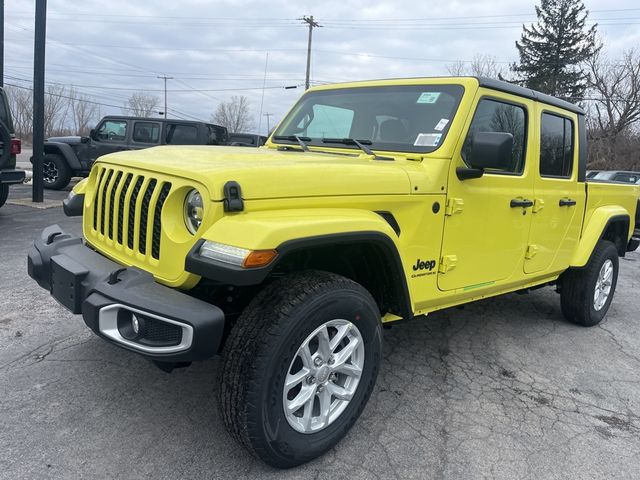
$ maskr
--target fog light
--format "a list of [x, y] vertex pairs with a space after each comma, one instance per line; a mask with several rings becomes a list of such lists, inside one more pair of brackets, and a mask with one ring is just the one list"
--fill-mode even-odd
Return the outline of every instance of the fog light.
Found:
[[131, 324], [133, 332], [136, 335], [138, 335], [140, 328], [140, 324], [138, 319], [136, 315], [134, 314], [132, 314]]

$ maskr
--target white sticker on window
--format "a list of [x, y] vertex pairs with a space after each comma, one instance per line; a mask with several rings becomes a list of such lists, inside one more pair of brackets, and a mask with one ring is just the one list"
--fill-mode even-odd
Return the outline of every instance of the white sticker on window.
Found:
[[432, 104], [436, 102], [440, 95], [440, 92], [422, 92], [418, 98], [416, 103], [428, 104]]
[[441, 119], [434, 128], [434, 130], [438, 131], [442, 131], [445, 128], [449, 121], [448, 119]]
[[439, 143], [442, 136], [442, 134], [426, 133], [419, 133], [414, 143], [414, 146], [430, 146], [428, 147], [438, 146]]

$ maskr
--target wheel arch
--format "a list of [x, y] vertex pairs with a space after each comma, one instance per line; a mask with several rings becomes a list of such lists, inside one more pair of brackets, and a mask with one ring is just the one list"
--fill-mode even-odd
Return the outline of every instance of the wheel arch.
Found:
[[615, 244], [619, 257], [624, 257], [627, 249], [627, 245], [630, 237], [631, 218], [628, 212], [622, 207], [599, 207], [592, 215], [584, 230], [573, 257], [570, 263], [570, 267], [584, 267], [588, 262], [598, 242], [602, 240], [607, 240]]
[[63, 157], [69, 166], [73, 170], [82, 170], [82, 166], [73, 149], [70, 145], [60, 142], [45, 142], [44, 149], [44, 154], [57, 154]]

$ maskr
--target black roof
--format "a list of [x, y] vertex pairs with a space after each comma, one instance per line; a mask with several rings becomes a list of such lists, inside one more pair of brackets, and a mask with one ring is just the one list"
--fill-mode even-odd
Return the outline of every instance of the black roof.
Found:
[[580, 107], [574, 104], [540, 92], [510, 83], [491, 78], [481, 77], [475, 77], [478, 81], [480, 86], [486, 88], [512, 94], [551, 105], [582, 115], [586, 112]]
[[190, 120], [186, 120], [174, 118], [154, 117], [141, 117], [122, 115], [106, 115], [102, 118], [122, 119], [127, 120], [142, 121], [165, 122], [177, 122], [189, 124], [210, 125], [217, 127], [221, 127], [221, 126], [209, 122]]

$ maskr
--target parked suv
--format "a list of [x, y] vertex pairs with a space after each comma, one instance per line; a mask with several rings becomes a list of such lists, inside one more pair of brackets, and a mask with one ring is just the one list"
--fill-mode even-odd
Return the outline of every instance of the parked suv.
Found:
[[589, 171], [587, 174], [587, 178], [591, 181], [616, 182], [635, 184], [640, 185], [640, 172], [626, 171]]
[[1, 150], [0, 157], [0, 207], [2, 207], [8, 198], [9, 186], [13, 184], [18, 184], [23, 182], [25, 177], [25, 172], [21, 170], [16, 170], [16, 157], [21, 151], [21, 141], [15, 137], [13, 123], [6, 92], [0, 87], [0, 146]]
[[44, 145], [45, 156], [43, 165], [45, 189], [61, 189], [67, 186], [73, 176], [87, 176], [94, 161], [103, 155], [119, 151], [143, 149], [159, 145], [220, 145], [228, 143], [228, 133], [225, 127], [202, 122], [170, 119], [120, 116], [106, 116], [98, 124], [96, 128], [91, 130], [89, 137], [72, 136], [48, 138]]

